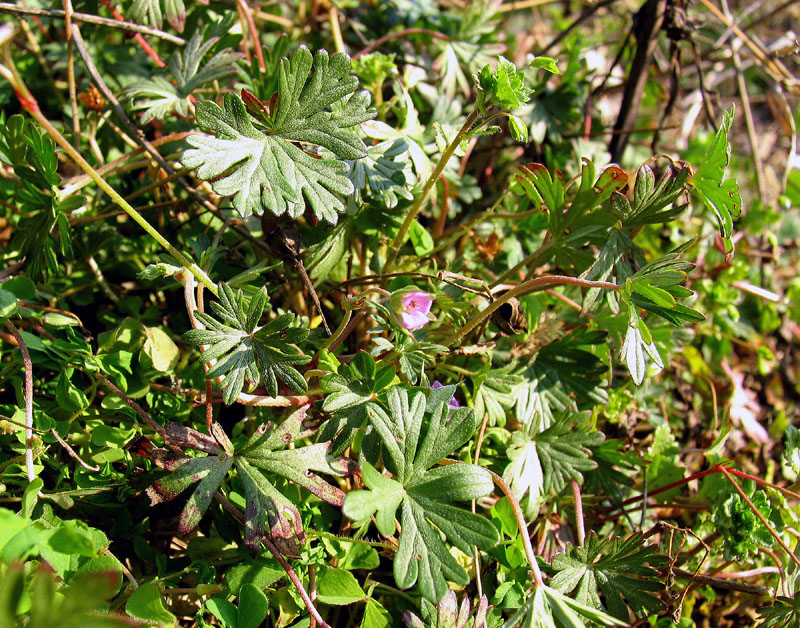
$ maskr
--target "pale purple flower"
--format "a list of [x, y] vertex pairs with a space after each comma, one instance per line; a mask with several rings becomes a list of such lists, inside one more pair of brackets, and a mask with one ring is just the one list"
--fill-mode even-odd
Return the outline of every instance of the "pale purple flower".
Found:
[[[449, 407], [455, 409], [459, 409], [460, 405], [454, 395], [448, 403]], [[431, 390], [435, 390], [439, 388], [443, 387], [443, 384], [437, 380], [433, 382], [430, 388]]]
[[407, 329], [412, 330], [418, 329], [426, 325], [430, 320], [428, 315], [430, 311], [433, 301], [433, 297], [429, 293], [420, 291], [414, 291], [403, 295], [401, 301], [402, 307], [399, 313], [403, 324]]

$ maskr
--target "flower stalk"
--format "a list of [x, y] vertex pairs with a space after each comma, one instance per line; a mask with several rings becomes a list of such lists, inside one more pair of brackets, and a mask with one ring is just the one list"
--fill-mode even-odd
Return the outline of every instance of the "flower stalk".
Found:
[[392, 243], [382, 273], [389, 273], [395, 262], [398, 253], [413, 222], [453, 154], [460, 144], [468, 135], [479, 114], [478, 108], [475, 107], [451, 143], [447, 146], [434, 170], [426, 182], [422, 191], [411, 206], [401, 227]]

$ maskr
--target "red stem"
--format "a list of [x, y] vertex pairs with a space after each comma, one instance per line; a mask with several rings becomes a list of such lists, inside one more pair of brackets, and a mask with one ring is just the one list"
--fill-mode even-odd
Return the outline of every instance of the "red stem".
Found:
[[[158, 67], [162, 68], [166, 66], [166, 63], [162, 61], [160, 57], [139, 32], [134, 36], [134, 40], [140, 45], [147, 55], [151, 57]], [[109, 0], [101, 0], [101, 2], [111, 13], [115, 19], [121, 22], [125, 21], [124, 16], [112, 6], [110, 4]]]
[[[800, 500], [800, 494], [757, 477], [749, 474], [726, 466], [720, 463], [706, 470], [695, 473], [687, 477], [654, 490], [647, 493], [647, 497], [656, 495], [686, 484], [694, 480], [700, 479], [708, 475], [719, 473], [728, 473], [744, 479], [748, 479], [755, 482], [760, 485], [769, 487], [793, 498]], [[642, 494], [625, 500], [615, 506], [612, 511], [630, 504], [640, 501], [646, 494]]]
[[414, 34], [424, 34], [447, 41], [449, 41], [449, 36], [434, 30], [418, 28], [409, 28], [404, 30], [386, 34], [379, 38], [369, 45], [352, 56], [353, 60], [357, 59], [362, 56], [369, 53], [378, 48], [385, 42], [395, 38], [400, 38]]

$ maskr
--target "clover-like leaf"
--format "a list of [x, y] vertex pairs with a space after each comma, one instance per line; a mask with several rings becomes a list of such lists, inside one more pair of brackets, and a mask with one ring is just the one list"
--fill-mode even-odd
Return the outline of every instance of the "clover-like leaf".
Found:
[[247, 302], [241, 291], [235, 291], [225, 283], [220, 283], [220, 302], [211, 302], [210, 306], [218, 318], [199, 312], [194, 316], [209, 329], [188, 330], [182, 337], [185, 342], [198, 345], [210, 345], [203, 353], [204, 361], [218, 361], [206, 374], [209, 379], [223, 376], [223, 398], [227, 405], [234, 402], [246, 384], [253, 387], [261, 378], [268, 393], [275, 397], [278, 393], [278, 380], [282, 381], [296, 391], [301, 392], [307, 389], [306, 381], [293, 365], [306, 364], [311, 358], [302, 354], [295, 344], [305, 339], [308, 330], [291, 327], [293, 316], [285, 313], [257, 330], [257, 325], [267, 303], [266, 290], [260, 290]]
[[[202, 129], [215, 132], [216, 136], [192, 135], [186, 139], [193, 148], [184, 152], [182, 159], [184, 165], [198, 169], [198, 177], [212, 181], [212, 188], [220, 195], [233, 197], [233, 205], [243, 217], [267, 210], [277, 215], [286, 213], [295, 218], [302, 214], [307, 201], [317, 217], [333, 224], [345, 206], [336, 194], [352, 194], [355, 188], [346, 175], [348, 168], [341, 160], [365, 158], [368, 152], [357, 132], [358, 125], [376, 116], [375, 110], [369, 107], [370, 95], [364, 91], [357, 92], [358, 79], [350, 74], [350, 58], [342, 52], [329, 58], [327, 51], [320, 50], [313, 57], [307, 47], [301, 47], [289, 58], [281, 61], [276, 111], [265, 111], [259, 120], [265, 130], [257, 129], [239, 97], [228, 93], [224, 100], [224, 110], [209, 100], [197, 105], [197, 122]], [[339, 159], [321, 159], [299, 147], [297, 143], [326, 148]]]
[[162, 119], [172, 112], [182, 116], [187, 116], [189, 112], [189, 98], [194, 90], [236, 72], [235, 62], [243, 55], [226, 48], [218, 52], [201, 67], [204, 57], [218, 41], [220, 37], [212, 37], [203, 42], [203, 35], [198, 33], [189, 40], [183, 50], [176, 51], [169, 59], [168, 68], [171, 78], [159, 76], [136, 81], [124, 91], [125, 97], [133, 101], [133, 111], [144, 110], [141, 120], [143, 125], [155, 119]]
[[664, 610], [664, 603], [654, 594], [665, 589], [658, 569], [666, 564], [667, 558], [658, 554], [655, 546], [643, 546], [642, 533], [634, 534], [626, 539], [600, 540], [596, 533], [590, 532], [583, 547], [569, 546], [566, 552], [553, 558], [552, 566], [557, 572], [551, 581], [551, 587], [567, 594], [577, 589], [576, 601], [594, 608], [604, 610], [598, 593], [602, 591], [609, 613], [621, 620], [628, 620], [628, 605], [641, 618], [654, 615]]
[[741, 209], [741, 199], [737, 183], [733, 178], [725, 179], [725, 169], [729, 164], [731, 148], [728, 139], [734, 115], [733, 109], [731, 112], [723, 112], [722, 122], [717, 132], [708, 145], [702, 162], [689, 182], [708, 209], [713, 213], [717, 221], [720, 234], [730, 250], [732, 246], [730, 241], [733, 225], [733, 219], [739, 216]]
[[[442, 534], [463, 551], [468, 553], [473, 545], [487, 550], [498, 542], [498, 531], [490, 521], [449, 503], [476, 499], [492, 491], [492, 479], [487, 471], [475, 465], [460, 463], [434, 468], [429, 468], [462, 445], [472, 436], [476, 427], [475, 414], [470, 408], [448, 413], [448, 402], [454, 387], [441, 387], [429, 405], [422, 391], [410, 396], [407, 390], [399, 386], [390, 389], [388, 395], [389, 414], [372, 402], [366, 407], [370, 420], [384, 445], [384, 462], [395, 478], [385, 478], [365, 461], [362, 466], [364, 480], [369, 490], [353, 491], [345, 498], [344, 513], [354, 520], [363, 521], [376, 512], [379, 530], [385, 534], [395, 533], [394, 519], [397, 508], [401, 508], [401, 531], [394, 567], [395, 580], [400, 588], [408, 588], [417, 583], [424, 598], [435, 603], [442, 599], [448, 590], [447, 581], [466, 584], [468, 575], [449, 552], [441, 539]], [[422, 430], [426, 413], [430, 415], [427, 430]]]

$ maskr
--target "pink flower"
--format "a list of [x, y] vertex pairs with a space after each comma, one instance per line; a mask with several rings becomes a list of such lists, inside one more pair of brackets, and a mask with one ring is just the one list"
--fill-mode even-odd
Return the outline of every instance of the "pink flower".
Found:
[[433, 297], [428, 293], [420, 291], [413, 291], [403, 295], [401, 299], [402, 307], [399, 312], [403, 324], [407, 329], [412, 330], [418, 329], [426, 325], [430, 321], [429, 314], [433, 301]]

